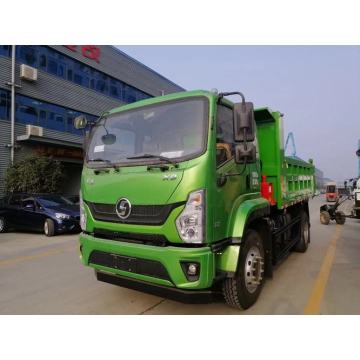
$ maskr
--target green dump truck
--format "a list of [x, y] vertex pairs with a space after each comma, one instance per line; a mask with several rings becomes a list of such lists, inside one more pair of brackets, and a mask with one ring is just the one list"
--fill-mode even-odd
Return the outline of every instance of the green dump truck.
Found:
[[[242, 93], [222, 93], [202, 91], [188, 91], [153, 98], [122, 106], [102, 115], [95, 123], [89, 124], [84, 117], [75, 119], [75, 127], [88, 129], [84, 147], [86, 152], [82, 175], [80, 200], [81, 216], [80, 254], [83, 264], [94, 268], [98, 280], [185, 302], [208, 302], [222, 296], [229, 305], [245, 309], [255, 303], [261, 291], [265, 277], [272, 277], [274, 266], [292, 250], [306, 252], [310, 239], [308, 199], [314, 194], [314, 165], [296, 158], [284, 157], [282, 114], [267, 108], [253, 109], [252, 103], [246, 102]], [[239, 95], [241, 99], [237, 104], [228, 100], [228, 95]]]

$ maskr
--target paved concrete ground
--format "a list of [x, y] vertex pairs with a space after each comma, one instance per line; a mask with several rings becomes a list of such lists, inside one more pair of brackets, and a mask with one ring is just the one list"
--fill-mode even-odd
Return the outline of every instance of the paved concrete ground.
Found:
[[347, 219], [346, 224], [342, 227], [332, 223], [326, 227], [319, 222], [319, 207], [324, 201], [322, 196], [311, 201], [311, 245], [305, 254], [292, 253], [275, 271], [273, 280], [267, 280], [258, 302], [250, 309], [241, 312], [222, 303], [199, 305], [187, 305], [96, 281], [92, 269], [83, 266], [78, 259], [77, 242], [77, 235], [67, 235], [49, 238], [38, 234], [18, 233], [0, 234], [0, 314], [303, 314], [303, 312], [329, 314], [360, 314], [360, 220]]

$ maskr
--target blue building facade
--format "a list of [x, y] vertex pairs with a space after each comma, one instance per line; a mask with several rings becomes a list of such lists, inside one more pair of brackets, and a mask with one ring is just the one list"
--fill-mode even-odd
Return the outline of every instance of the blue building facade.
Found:
[[[151, 69], [112, 46], [80, 45], [51, 46], [33, 45], [19, 45], [15, 47], [16, 72], [15, 119], [15, 162], [31, 154], [40, 155], [50, 155], [62, 161], [71, 177], [68, 182], [68, 187], [63, 189], [65, 193], [77, 193], [79, 184], [82, 160], [81, 156], [82, 132], [73, 128], [73, 119], [81, 113], [94, 120], [103, 112], [118, 106], [155, 96], [185, 90]], [[5, 190], [5, 172], [10, 163], [10, 148], [11, 128], [10, 124], [11, 104], [10, 86], [6, 85], [11, 81], [12, 45], [0, 45], [0, 196]], [[29, 81], [20, 77], [20, 67], [23, 63], [37, 70], [37, 81]], [[34, 136], [34, 127], [37, 132]]]

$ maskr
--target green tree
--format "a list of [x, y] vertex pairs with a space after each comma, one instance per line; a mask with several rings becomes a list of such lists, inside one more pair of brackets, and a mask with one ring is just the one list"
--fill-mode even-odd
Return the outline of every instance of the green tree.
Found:
[[31, 155], [23, 160], [16, 162], [8, 168], [5, 181], [6, 185], [6, 191], [11, 192], [47, 193], [54, 193], [59, 192], [64, 179], [63, 168], [61, 162], [50, 157], [37, 156]]

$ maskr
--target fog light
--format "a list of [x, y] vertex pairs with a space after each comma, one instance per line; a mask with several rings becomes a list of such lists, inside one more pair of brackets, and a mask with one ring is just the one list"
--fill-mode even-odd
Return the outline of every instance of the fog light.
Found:
[[186, 279], [191, 282], [199, 280], [200, 274], [200, 265], [199, 263], [189, 262], [181, 262], [181, 266], [185, 276], [186, 276]]
[[192, 276], [197, 274], [197, 265], [195, 264], [189, 264], [188, 267], [187, 271], [188, 275]]

